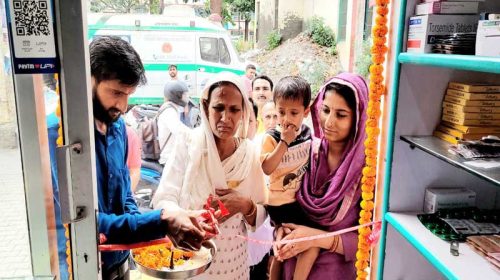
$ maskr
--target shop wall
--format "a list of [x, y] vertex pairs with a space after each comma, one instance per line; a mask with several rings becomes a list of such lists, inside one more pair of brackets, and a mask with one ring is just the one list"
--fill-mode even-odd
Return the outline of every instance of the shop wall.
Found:
[[275, 6], [279, 0], [259, 0], [255, 2], [256, 4], [255, 10], [256, 26], [256, 44], [258, 48], [265, 48], [267, 45], [267, 35], [272, 31], [277, 28], [277, 19], [276, 8]]
[[278, 24], [280, 31], [282, 35], [282, 40], [287, 40], [296, 36], [303, 31], [304, 14], [303, 12], [304, 2], [308, 2], [303, 0], [280, 0], [278, 7]]

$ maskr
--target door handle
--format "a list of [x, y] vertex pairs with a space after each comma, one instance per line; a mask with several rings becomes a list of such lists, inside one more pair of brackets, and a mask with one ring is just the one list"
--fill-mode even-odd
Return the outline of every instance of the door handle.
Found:
[[84, 219], [87, 215], [86, 206], [74, 206], [72, 191], [71, 172], [71, 167], [70, 152], [76, 155], [80, 155], [83, 151], [81, 142], [77, 142], [72, 144], [59, 147], [56, 149], [57, 167], [57, 174], [59, 190], [59, 196], [61, 212], [61, 218], [63, 223], [75, 223]]

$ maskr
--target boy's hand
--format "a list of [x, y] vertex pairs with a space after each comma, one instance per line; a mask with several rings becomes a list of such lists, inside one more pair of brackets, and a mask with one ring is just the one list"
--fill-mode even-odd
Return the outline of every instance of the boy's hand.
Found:
[[285, 124], [281, 133], [281, 140], [286, 142], [287, 146], [288, 146], [294, 141], [297, 136], [297, 132], [296, 134], [297, 128], [292, 124]]

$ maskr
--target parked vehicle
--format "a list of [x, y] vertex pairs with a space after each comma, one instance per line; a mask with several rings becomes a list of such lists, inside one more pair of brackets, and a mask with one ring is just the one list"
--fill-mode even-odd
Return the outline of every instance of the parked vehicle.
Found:
[[244, 73], [245, 63], [240, 60], [227, 31], [221, 26], [199, 17], [192, 17], [165, 15], [128, 14], [88, 14], [88, 24], [89, 40], [104, 35], [113, 35], [118, 36], [131, 43], [139, 54], [146, 69], [147, 85], [138, 88], [136, 93], [129, 99], [129, 104], [161, 104], [163, 100], [163, 87], [170, 77], [168, 75], [168, 67], [172, 64], [177, 65], [179, 79], [185, 81], [189, 88], [191, 97], [199, 98], [208, 79], [213, 75], [222, 71], [229, 71], [240, 75]]

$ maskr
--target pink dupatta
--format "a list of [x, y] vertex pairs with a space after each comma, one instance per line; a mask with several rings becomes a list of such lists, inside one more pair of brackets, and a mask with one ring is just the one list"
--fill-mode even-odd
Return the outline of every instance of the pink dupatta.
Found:
[[[368, 89], [365, 80], [359, 75], [348, 73], [342, 73], [328, 81], [320, 90], [311, 107], [311, 113], [315, 138], [313, 142], [308, 172], [304, 175], [302, 185], [297, 195], [297, 200], [311, 219], [323, 226], [333, 226], [339, 223], [354, 204], [358, 202], [360, 195], [359, 183], [362, 173], [362, 169], [365, 163], [364, 144], [366, 137], [365, 126], [368, 101]], [[356, 127], [354, 137], [350, 139], [338, 168], [330, 173], [328, 166], [328, 142], [323, 136], [319, 116], [322, 103], [324, 99], [326, 86], [332, 83], [342, 84], [351, 88], [356, 95], [357, 108], [356, 113]]]

